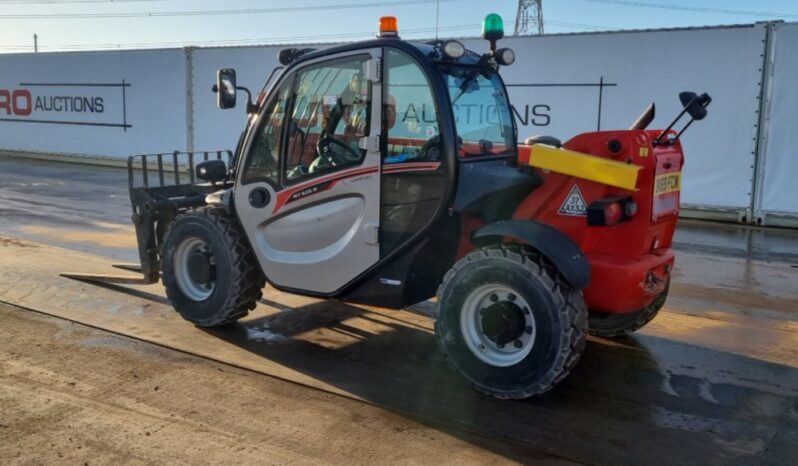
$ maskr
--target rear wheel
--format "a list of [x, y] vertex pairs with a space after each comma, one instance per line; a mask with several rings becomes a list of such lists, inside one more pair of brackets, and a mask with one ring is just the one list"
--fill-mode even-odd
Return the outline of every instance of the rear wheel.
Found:
[[622, 314], [607, 313], [594, 311], [589, 311], [589, 334], [605, 338], [614, 338], [628, 335], [642, 328], [654, 319], [666, 301], [669, 289], [669, 281], [663, 292], [655, 298], [653, 302], [640, 310]]
[[478, 249], [459, 261], [446, 275], [438, 293], [438, 316], [435, 327], [438, 338], [451, 363], [481, 392], [500, 398], [524, 398], [545, 392], [567, 376], [578, 360], [584, 348], [587, 323], [587, 311], [580, 291], [571, 288], [545, 259], [532, 251], [515, 245], [505, 245]]
[[265, 281], [250, 247], [238, 223], [221, 209], [199, 209], [179, 215], [168, 229], [161, 250], [161, 263], [166, 294], [173, 306], [183, 318], [199, 326], [209, 327], [227, 324], [247, 315], [260, 298]]

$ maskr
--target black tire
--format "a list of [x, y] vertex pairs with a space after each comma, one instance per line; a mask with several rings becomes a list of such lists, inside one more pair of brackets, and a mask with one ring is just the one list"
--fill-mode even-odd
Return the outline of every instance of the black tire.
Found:
[[[482, 248], [472, 252], [458, 262], [447, 272], [437, 294], [438, 300], [435, 330], [441, 345], [451, 364], [472, 383], [477, 391], [502, 399], [521, 399], [544, 393], [566, 377], [578, 361], [585, 347], [587, 327], [587, 311], [581, 292], [570, 286], [547, 260], [529, 248], [513, 245], [501, 245]], [[524, 313], [525, 320], [532, 316], [535, 330], [528, 354], [519, 353], [517, 362], [510, 361], [501, 367], [487, 363], [466, 343], [463, 331], [468, 320], [467, 314], [461, 319], [461, 313], [469, 312], [465, 307], [479, 291], [494, 286], [505, 288], [515, 292], [507, 294], [507, 302], [522, 303], [532, 311]], [[478, 312], [481, 317], [479, 328], [486, 335], [485, 307]], [[492, 339], [501, 352], [508, 345]]]
[[[210, 327], [228, 324], [246, 316], [250, 310], [254, 309], [261, 296], [265, 281], [254, 254], [241, 228], [236, 220], [220, 209], [205, 208], [189, 211], [178, 216], [169, 227], [164, 239], [161, 250], [161, 263], [166, 294], [176, 311], [185, 319], [201, 327]], [[198, 240], [207, 244], [208, 253], [212, 255], [215, 265], [210, 267], [213, 279], [213, 289], [205, 299], [194, 299], [185, 292], [178, 280], [176, 270], [176, 252], [182, 242]]]
[[623, 314], [614, 314], [595, 311], [590, 311], [588, 318], [590, 335], [606, 338], [614, 338], [626, 336], [640, 329], [653, 320], [664, 305], [666, 301], [669, 289], [669, 281], [663, 292], [654, 299], [651, 304], [637, 311]]

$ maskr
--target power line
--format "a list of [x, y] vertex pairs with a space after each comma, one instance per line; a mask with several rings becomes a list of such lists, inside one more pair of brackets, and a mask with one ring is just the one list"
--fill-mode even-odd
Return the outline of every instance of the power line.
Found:
[[559, 21], [548, 19], [546, 19], [546, 24], [551, 25], [560, 26], [569, 28], [589, 30], [607, 30], [620, 29], [616, 27], [596, 25], [591, 24], [577, 23]]
[[0, 5], [27, 5], [44, 4], [48, 5], [59, 4], [98, 4], [107, 3], [111, 4], [116, 3], [132, 3], [153, 2], [176, 1], [178, 0], [1, 0]]
[[[311, 41], [319, 39], [340, 39], [358, 37], [371, 37], [375, 34], [373, 30], [365, 32], [357, 32], [317, 35], [304, 35], [261, 38], [218, 40], [211, 40], [194, 42], [190, 41], [133, 43], [77, 44], [65, 44], [44, 46], [49, 49], [77, 50], [94, 49], [146, 48], [154, 48], [213, 45], [254, 45], [258, 44], [269, 45], [268, 42], [281, 41]], [[437, 29], [447, 31], [469, 29], [478, 29], [481, 24], [469, 24], [463, 25], [442, 26]], [[433, 32], [435, 27], [404, 29], [402, 33], [418, 33]], [[31, 45], [2, 45], [0, 49], [31, 49]]]
[[650, 8], [662, 9], [680, 11], [686, 11], [723, 14], [758, 17], [766, 17], [770, 18], [775, 17], [794, 18], [798, 18], [798, 14], [794, 14], [771, 12], [724, 9], [692, 6], [680, 5], [672, 5], [640, 2], [636, 1], [620, 0], [580, 0], [587, 2], [628, 6]]
[[[38, 47], [53, 50], [97, 50], [135, 48], [161, 48], [191, 46], [238, 45], [269, 45], [269, 43], [285, 43], [291, 41], [306, 41], [340, 39], [348, 39], [362, 37], [370, 37], [374, 35], [374, 31], [342, 33], [315, 35], [305, 35], [235, 39], [208, 40], [202, 41], [175, 41], [85, 44], [61, 44], [47, 45]], [[548, 24], [569, 28], [591, 30], [609, 30], [614, 28], [608, 26], [547, 20]], [[437, 27], [442, 31], [452, 31], [481, 28], [481, 24], [464, 24]], [[18, 45], [0, 45], [0, 50], [31, 50], [33, 46], [26, 44]], [[410, 34], [432, 32], [436, 29], [429, 27], [427, 28], [413, 28], [403, 29], [403, 34]]]
[[[322, 5], [308, 5], [296, 7], [256, 8], [231, 10], [206, 10], [184, 11], [150, 12], [98, 13], [55, 13], [33, 14], [0, 14], [0, 19], [77, 19], [120, 18], [195, 16], [233, 15], [248, 14], [273, 13], [313, 10], [317, 11], [367, 8], [393, 6], [401, 6], [432, 3], [437, 0], [396, 0], [392, 1], [384, 1], [361, 3], [332, 4]], [[439, 0], [443, 2], [454, 2], [463, 0]]]

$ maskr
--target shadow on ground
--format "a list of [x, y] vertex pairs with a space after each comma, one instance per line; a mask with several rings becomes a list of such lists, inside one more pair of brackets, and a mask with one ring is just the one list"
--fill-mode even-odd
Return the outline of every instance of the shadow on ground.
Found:
[[753, 460], [767, 463], [777, 437], [798, 435], [798, 382], [798, 369], [698, 347], [665, 339], [642, 335], [615, 342], [597, 339], [590, 340], [582, 360], [568, 379], [546, 395], [523, 401], [502, 401], [479, 395], [448, 367], [432, 333], [421, 326], [366, 309], [340, 303], [321, 302], [285, 311], [208, 332], [248, 351], [342, 389], [379, 406], [446, 429], [496, 438], [588, 464], [752, 464]]

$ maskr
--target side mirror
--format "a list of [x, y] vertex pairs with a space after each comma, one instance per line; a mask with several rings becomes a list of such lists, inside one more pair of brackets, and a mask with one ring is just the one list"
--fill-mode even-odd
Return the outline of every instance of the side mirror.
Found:
[[222, 160], [215, 159], [213, 160], [209, 160], [198, 163], [195, 168], [196, 176], [199, 179], [213, 183], [221, 182], [227, 177], [227, 170], [226, 163]]
[[216, 84], [214, 87], [217, 94], [217, 106], [222, 109], [234, 108], [236, 105], [236, 73], [234, 69], [228, 68], [217, 70], [217, 77]]
[[705, 93], [699, 96], [692, 92], [681, 92], [679, 96], [680, 101], [687, 112], [694, 120], [703, 120], [707, 115], [707, 111], [706, 107], [711, 101], [709, 95]]

